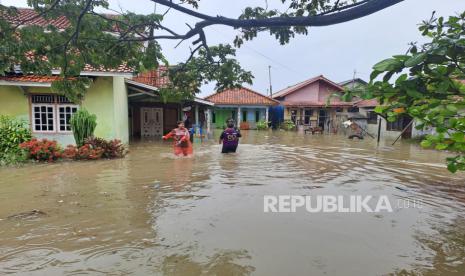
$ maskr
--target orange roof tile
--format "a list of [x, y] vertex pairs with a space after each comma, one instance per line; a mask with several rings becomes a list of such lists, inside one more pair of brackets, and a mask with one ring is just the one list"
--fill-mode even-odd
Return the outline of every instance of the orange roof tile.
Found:
[[168, 68], [165, 66], [161, 66], [155, 70], [147, 71], [149, 72], [140, 73], [131, 80], [137, 82], [144, 84], [159, 88], [162, 87], [166, 87], [169, 83], [169, 78], [167, 75]]
[[59, 76], [47, 76], [27, 75], [13, 75], [11, 76], [0, 76], [0, 80], [2, 81], [15, 82], [26, 82], [47, 83], [51, 83], [55, 81], [60, 80], [63, 78]]
[[[30, 25], [45, 27], [51, 25], [59, 29], [65, 29], [70, 27], [70, 23], [68, 19], [64, 16], [59, 16], [58, 18], [50, 19], [46, 19], [38, 14], [34, 9], [26, 8], [17, 8], [17, 14], [13, 16], [5, 15], [5, 17], [11, 24], [23, 26], [32, 26]], [[129, 67], [127, 64], [122, 64], [116, 68], [105, 68], [102, 66], [96, 67], [86, 64], [82, 71], [87, 72], [95, 72], [118, 73], [133, 73], [134, 69]], [[29, 52], [30, 53], [26, 53], [27, 57], [32, 60], [35, 58], [38, 58], [44, 61], [48, 61], [46, 56], [37, 56], [33, 53]], [[118, 15], [104, 14], [102, 15], [112, 19]]]
[[65, 29], [69, 27], [70, 23], [68, 19], [64, 16], [60, 16], [56, 18], [52, 19], [46, 19], [42, 16], [38, 16], [38, 14], [35, 10], [27, 8], [17, 8], [18, 13], [13, 16], [5, 16], [12, 24], [19, 25], [32, 25], [44, 27], [51, 25], [59, 29]]
[[280, 103], [273, 99], [262, 94], [252, 90], [248, 88], [242, 88], [228, 89], [214, 94], [207, 97], [205, 99], [214, 103], [218, 105], [266, 105], [264, 106], [273, 105], [277, 105]]

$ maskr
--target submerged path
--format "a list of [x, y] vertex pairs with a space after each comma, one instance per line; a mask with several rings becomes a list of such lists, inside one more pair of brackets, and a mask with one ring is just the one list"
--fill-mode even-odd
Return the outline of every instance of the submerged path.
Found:
[[[120, 160], [31, 165], [20, 168], [0, 168], [0, 274], [55, 275], [124, 275], [128, 274], [187, 275], [402, 275], [406, 273], [422, 273], [426, 275], [465, 275], [465, 174], [451, 175], [444, 167], [445, 155], [436, 151], [424, 150], [413, 144], [402, 142], [391, 148], [389, 141], [377, 148], [374, 140], [352, 141], [340, 136], [304, 135], [292, 132], [244, 132], [237, 154], [222, 155], [216, 141], [196, 143], [194, 158], [172, 158], [170, 144], [157, 142], [131, 144], [129, 157]], [[310, 213], [303, 211], [292, 213], [263, 213], [263, 195], [386, 195], [393, 203], [408, 199], [421, 203], [421, 208], [394, 208], [393, 213]]]

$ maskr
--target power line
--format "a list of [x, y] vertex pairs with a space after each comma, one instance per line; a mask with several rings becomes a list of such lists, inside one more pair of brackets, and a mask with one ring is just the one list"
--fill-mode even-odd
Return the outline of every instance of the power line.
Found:
[[280, 62], [260, 52], [249, 46], [244, 44], [243, 47], [244, 47], [252, 51], [266, 59], [272, 62], [289, 71], [301, 75], [299, 76], [308, 77], [302, 74], [302, 73], [295, 70]]
[[[268, 56], [257, 50], [246, 44], [244, 44], [240, 47], [243, 47], [266, 59], [293, 73], [297, 74], [305, 78], [309, 77], [305, 75], [304, 75], [300, 72], [295, 70], [288, 66]], [[224, 34], [215, 27], [212, 27], [218, 30], [219, 31], [215, 33], [217, 34], [220, 34], [224, 39], [229, 40]]]

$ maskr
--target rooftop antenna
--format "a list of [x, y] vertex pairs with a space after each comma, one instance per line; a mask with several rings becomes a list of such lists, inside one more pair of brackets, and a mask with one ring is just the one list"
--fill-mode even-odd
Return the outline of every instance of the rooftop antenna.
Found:
[[271, 65], [268, 66], [269, 80], [269, 92], [271, 98], [272, 96], [273, 91], [272, 88], [271, 73]]

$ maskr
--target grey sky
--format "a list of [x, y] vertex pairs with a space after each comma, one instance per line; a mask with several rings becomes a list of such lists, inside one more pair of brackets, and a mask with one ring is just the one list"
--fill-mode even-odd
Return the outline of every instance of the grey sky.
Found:
[[[407, 50], [409, 41], [421, 41], [421, 37], [417, 29], [420, 22], [430, 17], [433, 10], [439, 15], [448, 16], [465, 10], [465, 0], [406, 0], [398, 5], [364, 18], [333, 26], [310, 29], [309, 36], [299, 36], [293, 39], [290, 44], [282, 46], [272, 37], [265, 32], [252, 42], [248, 42], [238, 50], [237, 58], [245, 69], [252, 71], [255, 77], [254, 84], [250, 87], [262, 93], [267, 93], [268, 85], [268, 65], [272, 65], [272, 83], [274, 92], [313, 76], [322, 74], [334, 81], [338, 82], [352, 78], [355, 69], [358, 77], [368, 79], [373, 64], [392, 55], [403, 53]], [[200, 5], [200, 11], [212, 15], [220, 14], [232, 17], [236, 17], [245, 6], [263, 5], [264, 0], [201, 0]], [[118, 10], [123, 9], [142, 14], [153, 12], [154, 4], [148, 0], [110, 0], [111, 8]], [[231, 43], [237, 31], [227, 27], [214, 26], [207, 29], [207, 39], [210, 45], [221, 43]], [[189, 54], [189, 42], [185, 42], [178, 48], [174, 49], [175, 42], [161, 41], [165, 53], [171, 64], [184, 60]], [[168, 15], [166, 24], [180, 32], [186, 31], [186, 22], [194, 23], [196, 19], [171, 11]], [[26, 6], [26, 0], [2, 0], [3, 5]], [[213, 85], [203, 86], [200, 96], [204, 96], [212, 93]], [[281, 2], [276, 0], [267, 2]], [[159, 12], [163, 9], [158, 6]]]

